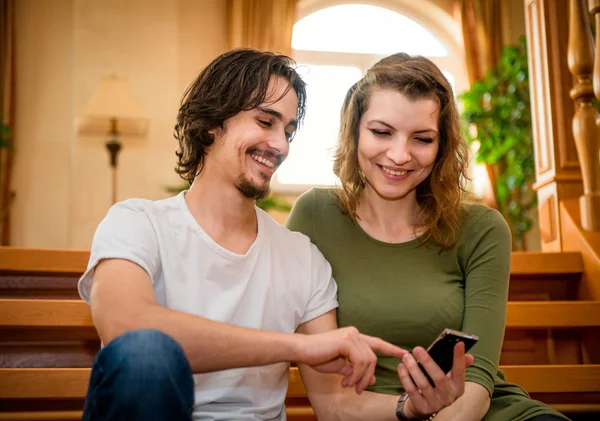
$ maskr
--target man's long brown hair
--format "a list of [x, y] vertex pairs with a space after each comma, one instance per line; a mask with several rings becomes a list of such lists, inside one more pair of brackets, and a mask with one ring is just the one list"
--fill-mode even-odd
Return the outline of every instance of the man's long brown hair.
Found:
[[431, 174], [417, 186], [417, 200], [419, 207], [420, 228], [424, 233], [420, 238], [424, 244], [431, 241], [444, 250], [451, 248], [458, 240], [460, 234], [464, 209], [461, 200], [468, 174], [468, 148], [461, 134], [459, 115], [451, 86], [438, 67], [426, 58], [399, 53], [384, 59], [371, 68], [363, 78], [349, 90], [342, 108], [339, 141], [334, 163], [334, 171], [341, 181], [341, 188], [336, 191], [342, 210], [356, 220], [356, 210], [366, 184], [358, 163], [358, 147], [360, 122], [368, 107], [371, 94], [379, 90], [393, 90], [401, 93], [411, 100], [424, 99], [434, 99], [439, 105], [439, 149]]
[[[223, 127], [225, 121], [242, 111], [251, 110], [263, 103], [270, 93], [268, 89], [271, 78], [277, 75], [284, 78], [290, 83], [282, 97], [292, 88], [296, 92], [298, 99], [297, 121], [299, 126], [305, 116], [306, 96], [306, 85], [294, 68], [295, 62], [289, 57], [269, 52], [247, 49], [236, 49], [223, 54], [208, 65], [185, 91], [178, 114], [173, 134], [179, 143], [178, 160], [176, 171], [187, 182], [192, 183], [194, 179], [202, 170], [208, 150], [215, 140], [210, 131]], [[282, 98], [275, 98], [274, 103]]]

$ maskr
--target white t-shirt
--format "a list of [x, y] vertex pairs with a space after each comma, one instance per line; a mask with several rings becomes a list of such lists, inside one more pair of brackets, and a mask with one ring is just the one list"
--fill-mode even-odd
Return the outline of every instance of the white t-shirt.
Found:
[[[89, 302], [94, 269], [101, 259], [112, 258], [127, 259], [139, 265], [150, 275], [158, 304], [175, 310], [230, 324], [285, 333], [294, 333], [299, 325], [320, 316], [337, 307], [337, 287], [331, 275], [331, 267], [307, 236], [290, 231], [273, 220], [267, 213], [256, 207], [258, 232], [256, 240], [245, 255], [235, 254], [220, 246], [205, 233], [189, 211], [182, 193], [174, 197], [159, 201], [132, 199], [114, 205], [97, 228], [93, 241], [88, 269], [79, 281], [79, 292], [84, 301]], [[286, 420], [284, 401], [287, 390], [289, 363], [280, 363], [267, 366], [235, 369], [195, 375], [195, 398], [194, 419], [211, 420]]]

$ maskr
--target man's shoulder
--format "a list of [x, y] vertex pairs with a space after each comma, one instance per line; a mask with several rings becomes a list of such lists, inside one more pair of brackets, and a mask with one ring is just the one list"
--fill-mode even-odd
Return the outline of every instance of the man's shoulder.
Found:
[[299, 247], [305, 247], [310, 243], [310, 239], [305, 235], [299, 232], [292, 231], [272, 218], [267, 212], [261, 209], [258, 209], [259, 214], [263, 222], [265, 231], [270, 240], [274, 240], [285, 243], [294, 248]]
[[166, 199], [156, 200], [152, 200], [140, 198], [131, 198], [116, 203], [110, 208], [108, 214], [120, 214], [124, 215], [128, 214], [133, 216], [137, 214], [142, 215], [149, 215], [156, 212], [162, 212], [166, 211], [170, 208], [176, 208], [178, 196], [174, 196]]

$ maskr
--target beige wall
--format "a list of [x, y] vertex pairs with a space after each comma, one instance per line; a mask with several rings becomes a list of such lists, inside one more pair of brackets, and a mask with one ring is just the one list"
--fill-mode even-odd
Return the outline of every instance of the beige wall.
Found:
[[16, 102], [14, 135], [16, 144], [13, 180], [16, 197], [12, 210], [11, 231], [13, 245], [52, 247], [69, 247], [70, 197], [70, 151], [73, 140], [72, 122], [73, 64], [73, 9], [71, 0], [61, 0], [50, 2], [25, 0], [15, 2], [16, 34]]
[[13, 246], [65, 248], [89, 248], [95, 228], [110, 206], [110, 174], [104, 136], [77, 135], [74, 123], [102, 77], [115, 73], [127, 78], [134, 96], [149, 119], [148, 133], [140, 138], [122, 137], [124, 147], [119, 159], [118, 200], [133, 197], [157, 199], [167, 196], [163, 186], [181, 184], [174, 171], [176, 144], [172, 132], [179, 101], [184, 90], [203, 66], [225, 49], [225, 0], [129, 0], [125, 2], [121, 0], [18, 0], [16, 13], [17, 31], [17, 117], [15, 128], [17, 150], [15, 158], [14, 188], [17, 193], [11, 226]]

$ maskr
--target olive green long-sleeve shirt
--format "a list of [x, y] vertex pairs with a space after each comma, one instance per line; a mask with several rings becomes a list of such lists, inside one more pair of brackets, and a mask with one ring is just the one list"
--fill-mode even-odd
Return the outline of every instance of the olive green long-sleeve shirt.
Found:
[[[475, 358], [474, 364], [467, 369], [467, 381], [474, 382], [486, 388], [491, 396], [490, 408], [484, 421], [520, 421], [544, 414], [559, 414], [539, 402], [530, 399], [527, 393], [518, 386], [507, 382], [498, 367], [505, 325], [511, 253], [511, 236], [509, 228], [499, 212], [480, 205], [467, 205], [460, 240], [451, 250], [443, 251], [433, 244], [422, 245], [419, 239], [399, 244], [384, 243], [369, 236], [355, 221], [343, 214], [331, 189], [315, 189], [304, 194], [297, 200], [287, 221], [288, 228], [307, 234], [331, 264], [334, 278], [338, 285], [338, 323], [340, 327], [353, 325], [365, 334], [378, 337], [409, 350], [419, 345], [426, 348], [446, 328], [460, 330], [479, 336], [479, 342], [469, 351]], [[397, 372], [398, 359], [380, 355], [375, 374], [378, 382], [368, 390], [389, 394], [401, 394], [403, 390]]]

